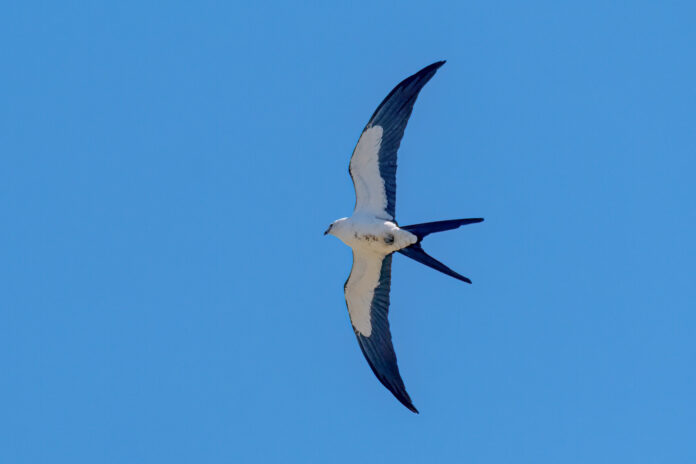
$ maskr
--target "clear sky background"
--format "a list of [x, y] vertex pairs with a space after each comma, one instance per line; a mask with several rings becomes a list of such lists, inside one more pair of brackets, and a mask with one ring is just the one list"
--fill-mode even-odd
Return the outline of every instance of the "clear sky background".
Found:
[[[696, 253], [696, 9], [691, 2], [547, 2], [303, 2], [273, 3], [245, 2], [8, 2], [0, 18], [0, 461], [4, 463], [252, 463], [257, 462], [696, 463], [696, 288], [694, 280]], [[470, 287], [400, 256], [394, 257], [391, 324], [402, 376], [420, 415], [407, 411], [375, 380], [352, 334], [342, 289], [351, 265], [350, 249], [322, 232], [334, 219], [350, 215], [355, 199], [346, 166], [361, 130], [382, 98], [402, 79], [440, 58], [449, 61], [421, 92], [399, 154], [397, 218], [401, 224], [465, 217], [486, 217], [486, 222], [428, 238], [425, 249], [474, 281]]]

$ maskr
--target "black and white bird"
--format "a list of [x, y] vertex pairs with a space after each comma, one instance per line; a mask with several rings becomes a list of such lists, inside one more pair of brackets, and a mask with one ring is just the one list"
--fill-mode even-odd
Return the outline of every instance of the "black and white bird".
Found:
[[422, 88], [446, 61], [439, 61], [428, 66], [399, 83], [379, 105], [362, 132], [350, 160], [349, 171], [353, 181], [356, 197], [353, 216], [334, 221], [324, 233], [336, 236], [353, 250], [352, 270], [344, 286], [345, 297], [352, 325], [363, 353], [377, 378], [398, 400], [410, 410], [417, 413], [401, 379], [391, 338], [388, 317], [392, 254], [397, 252], [439, 271], [467, 283], [471, 281], [425, 253], [420, 243], [428, 234], [457, 228], [463, 225], [481, 222], [483, 218], [458, 219], [403, 226], [398, 225], [395, 218], [397, 152], [416, 99]]

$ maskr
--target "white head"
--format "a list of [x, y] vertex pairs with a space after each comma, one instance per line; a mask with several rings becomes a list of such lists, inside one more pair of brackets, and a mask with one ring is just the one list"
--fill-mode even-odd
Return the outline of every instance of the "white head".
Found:
[[341, 239], [342, 232], [345, 232], [346, 227], [345, 226], [348, 218], [342, 218], [333, 222], [327, 229], [324, 233], [324, 235], [330, 234], [335, 236]]

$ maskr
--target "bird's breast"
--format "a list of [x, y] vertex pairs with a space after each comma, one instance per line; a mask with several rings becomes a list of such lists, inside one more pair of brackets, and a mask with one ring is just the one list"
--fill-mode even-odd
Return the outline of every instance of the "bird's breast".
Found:
[[368, 249], [383, 254], [388, 254], [411, 245], [417, 241], [416, 236], [407, 231], [400, 229], [394, 224], [390, 222], [380, 222], [382, 223], [354, 224], [349, 233], [345, 238], [344, 242], [353, 248]]

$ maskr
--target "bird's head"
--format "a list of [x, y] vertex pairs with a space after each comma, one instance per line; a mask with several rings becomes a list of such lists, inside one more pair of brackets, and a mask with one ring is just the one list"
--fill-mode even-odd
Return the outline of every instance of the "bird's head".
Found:
[[329, 226], [324, 233], [324, 235], [328, 235], [326, 234], [338, 236], [338, 234], [342, 229], [343, 224], [346, 219], [348, 218], [342, 218], [335, 221], [331, 224]]

